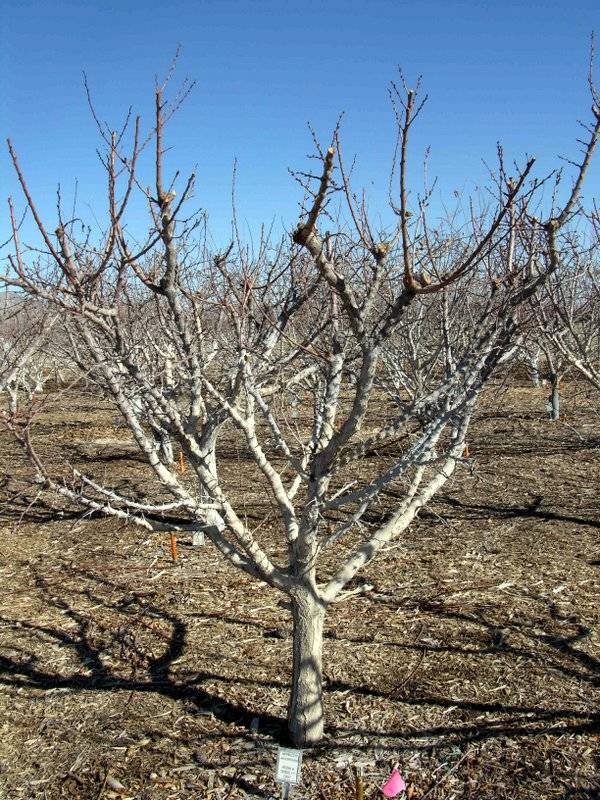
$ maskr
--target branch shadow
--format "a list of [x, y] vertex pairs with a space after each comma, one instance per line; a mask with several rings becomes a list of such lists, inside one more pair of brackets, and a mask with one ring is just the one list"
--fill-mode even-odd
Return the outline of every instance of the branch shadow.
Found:
[[[0, 485], [0, 490], [3, 490], [0, 499], [0, 522], [19, 524], [24, 522], [39, 523], [49, 523], [63, 521], [76, 521], [84, 516], [81, 508], [57, 507], [42, 497], [28, 496], [22, 492], [9, 489], [9, 479], [5, 477]], [[104, 515], [98, 512], [85, 512], [86, 519], [104, 519]]]
[[[463, 628], [480, 628], [482, 642], [480, 646], [456, 643], [425, 644], [339, 634], [333, 629], [325, 631], [325, 641], [339, 640], [347, 644], [385, 646], [406, 654], [412, 653], [439, 658], [449, 654], [479, 657], [483, 659], [496, 656], [530, 664], [532, 668], [552, 671], [593, 689], [600, 687], [600, 660], [577, 646], [592, 634], [590, 628], [563, 615], [555, 604], [547, 598], [529, 593], [527, 599], [536, 601], [543, 609], [548, 624], [540, 630], [539, 614], [532, 614], [531, 619], [504, 622], [487, 620], [483, 612], [449, 609], [442, 601], [412, 599], [409, 606], [436, 617], [460, 623]], [[351, 683], [328, 678], [325, 663], [325, 690], [329, 693], [337, 692], [384, 699], [409, 707], [457, 708], [478, 717], [482, 715], [502, 715], [501, 719], [466, 721], [458, 725], [439, 725], [408, 730], [401, 728], [379, 732], [362, 727], [352, 728], [329, 724], [327, 740], [317, 749], [344, 749], [339, 739], [351, 735], [367, 736], [370, 742], [362, 748], [366, 751], [373, 747], [373, 740], [389, 738], [406, 740], [405, 750], [415, 749], [415, 740], [423, 739], [422, 748], [427, 750], [440, 745], [440, 738], [446, 744], [463, 744], [508, 736], [516, 738], [549, 735], [557, 738], [564, 734], [600, 734], [600, 712], [575, 709], [567, 705], [543, 706], [523, 703], [466, 701], [432, 694], [413, 696], [409, 684], [398, 691], [382, 690], [371, 685]], [[253, 627], [265, 638], [273, 637], [273, 628], [259, 620], [243, 616], [236, 617], [219, 617], [228, 623]], [[556, 623], [569, 626], [569, 635], [557, 635], [551, 628]], [[397, 597], [384, 599], [370, 598], [370, 602], [388, 602], [398, 607]], [[208, 619], [221, 615], [204, 612], [196, 615]], [[362, 749], [355, 743], [349, 749]], [[402, 745], [394, 744], [389, 747], [394, 750]], [[507, 639], [507, 634], [515, 639], [514, 643]]]
[[[24, 523], [46, 523], [75, 522], [83, 519], [90, 520], [107, 520], [107, 515], [99, 511], [89, 510], [83, 507], [70, 505], [67, 501], [59, 507], [41, 496], [27, 494], [23, 491], [12, 489], [6, 476], [0, 484], [0, 521], [16, 525]], [[146, 519], [153, 522], [158, 522], [164, 525], [185, 526], [192, 521], [192, 517], [177, 516], [164, 513], [146, 513]], [[126, 490], [130, 499], [139, 502], [145, 502], [147, 493], [133, 486], [127, 481], [114, 482], [114, 488], [117, 492]], [[31, 490], [31, 486], [27, 485], [27, 489]]]
[[[14, 614], [0, 618], [16, 634], [14, 643], [3, 636], [3, 653], [0, 657], [0, 683], [18, 688], [65, 689], [76, 691], [153, 693], [190, 704], [197, 713], [211, 712], [220, 722], [247, 727], [249, 741], [256, 710], [249, 705], [232, 702], [205, 689], [201, 683], [212, 680], [239, 685], [287, 688], [288, 683], [280, 678], [264, 681], [250, 674], [227, 676], [205, 670], [182, 679], [174, 674], [173, 665], [186, 651], [188, 628], [184, 618], [162, 607], [154, 592], [140, 591], [81, 566], [64, 562], [57, 576], [51, 579], [31, 566], [35, 590], [50, 610], [49, 617], [60, 614], [67, 624], [20, 620]], [[356, 725], [330, 723], [324, 740], [314, 753], [345, 750], [344, 740], [351, 737], [347, 750], [396, 752], [433, 749], [441, 746], [466, 744], [504, 737], [516, 738], [600, 733], [600, 712], [550, 703], [543, 707], [534, 703], [482, 702], [411, 691], [410, 683], [395, 691], [370, 685], [324, 678], [326, 692], [382, 698], [403, 708], [436, 707], [442, 709], [458, 708], [471, 718], [454, 723], [408, 727], [402, 724], [384, 731], [358, 721]], [[552, 630], [553, 621], [566, 622], [550, 599], [529, 594], [543, 606], [549, 624], [540, 631], [539, 617], [506, 623], [488, 619], [481, 611], [471, 612], [426, 599], [417, 601], [421, 611], [468, 626], [476, 626], [482, 633], [480, 646], [450, 642], [431, 644], [337, 635], [332, 629], [326, 632], [327, 639], [359, 644], [388, 645], [402, 653], [423, 652], [435, 659], [449, 653], [528, 660], [540, 669], [547, 667], [594, 689], [600, 686], [600, 660], [581, 649], [580, 644], [590, 636], [591, 630], [577, 621], [567, 620], [568, 633], [558, 636]], [[261, 729], [274, 743], [289, 744], [285, 719], [261, 712]], [[209, 612], [188, 615], [253, 626], [267, 639], [271, 629], [259, 619], [228, 617]], [[48, 644], [59, 645], [72, 655], [69, 669], [56, 669], [49, 663]], [[128, 675], [108, 665], [105, 656], [107, 648], [138, 668], [136, 674]], [[151, 628], [161, 644], [149, 654], [136, 637], [136, 631]], [[226, 780], [256, 797], [268, 797], [237, 773]], [[114, 616], [118, 623], [98, 633], [98, 608]], [[570, 800], [587, 797], [579, 791], [564, 796]], [[66, 575], [77, 587], [66, 586]]]
[[[462, 519], [486, 519], [493, 515], [502, 519], [539, 519], [545, 521], [558, 521], [572, 523], [595, 528], [600, 528], [600, 520], [559, 513], [540, 508], [545, 499], [543, 495], [538, 495], [525, 505], [510, 505], [466, 503], [459, 499], [440, 494], [436, 496], [435, 505], [445, 505], [462, 513], [458, 516]], [[421, 515], [423, 519], [433, 515], [425, 510]], [[449, 514], [447, 518], [453, 518]]]
[[[463, 630], [474, 627], [481, 632], [482, 646], [453, 643], [428, 644], [385, 641], [367, 638], [350, 640], [360, 644], [377, 643], [397, 648], [401, 652], [413, 652], [441, 659], [446, 653], [485, 658], [497, 656], [519, 664], [527, 663], [537, 670], [561, 675], [595, 692], [600, 686], [600, 659], [577, 647], [594, 632], [591, 628], [562, 613], [553, 600], [529, 592], [527, 599], [536, 601], [544, 609], [545, 621], [533, 612], [530, 618], [489, 621], [482, 610], [471, 612], [447, 607], [441, 602], [422, 600], [414, 604], [420, 611], [447, 621], [458, 622]], [[370, 740], [391, 738], [404, 739], [404, 744], [376, 745], [384, 750], [415, 750], [415, 740], [424, 740], [417, 746], [427, 750], [435, 746], [460, 745], [503, 737], [519, 738], [540, 736], [589, 735], [600, 733], [600, 711], [595, 708], [589, 710], [549, 704], [544, 706], [534, 704], [467, 700], [431, 694], [416, 696], [410, 689], [410, 682], [400, 685], [399, 690], [380, 690], [368, 685], [351, 685], [338, 681], [329, 681], [328, 691], [340, 691], [390, 699], [408, 707], [433, 706], [470, 712], [476, 719], [454, 724], [418, 727], [407, 730], [401, 726], [396, 729], [376, 732], [362, 728], [336, 727], [332, 730], [337, 736], [360, 735], [368, 736]], [[568, 633], [557, 634], [551, 629], [557, 624], [570, 628]], [[481, 719], [481, 714], [492, 715], [493, 719]]]
[[[199, 686], [206, 679], [228, 680], [219, 675], [205, 671], [196, 673], [189, 680], [179, 681], [171, 675], [171, 666], [184, 654], [187, 638], [187, 624], [178, 615], [146, 599], [150, 593], [133, 591], [128, 587], [83, 568], [68, 564], [69, 578], [77, 577], [83, 585], [79, 590], [67, 589], [33, 569], [34, 583], [47, 608], [54, 609], [72, 626], [68, 629], [39, 621], [30, 621], [0, 616], [0, 622], [18, 632], [19, 636], [27, 635], [29, 648], [25, 649], [4, 637], [3, 647], [19, 655], [0, 655], [0, 684], [49, 690], [58, 689], [157, 693], [175, 700], [185, 700], [194, 704], [201, 713], [211, 712], [220, 721], [249, 727], [257, 712], [238, 704], [231, 703]], [[44, 667], [44, 658], [49, 644], [57, 644], [67, 649], [75, 660], [74, 668], [66, 673]], [[144, 627], [163, 642], [159, 654], [150, 653], [135, 640], [135, 629]], [[261, 722], [274, 738], [285, 740], [285, 720], [277, 716], [261, 713]], [[118, 654], [123, 662], [136, 666], [136, 676], [124, 675], [119, 670], [108, 667], [104, 657], [109, 650]], [[111, 613], [119, 623], [103, 628], [98, 622], [99, 607]], [[91, 603], [94, 612], [76, 608], [77, 599]], [[102, 593], [103, 588], [120, 594], [118, 601], [110, 600]], [[157, 626], [168, 627], [168, 633], [157, 630]], [[248, 680], [253, 684], [260, 685], [258, 681]]]

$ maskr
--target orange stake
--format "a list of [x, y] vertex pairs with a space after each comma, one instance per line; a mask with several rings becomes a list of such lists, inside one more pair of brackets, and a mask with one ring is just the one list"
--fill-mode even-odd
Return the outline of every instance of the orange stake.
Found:
[[465, 444], [463, 452], [463, 457], [465, 458], [469, 458], [471, 454], [470, 451], [468, 444]]
[[177, 541], [175, 533], [170, 532], [170, 546], [172, 559], [173, 563], [177, 561]]
[[185, 473], [186, 469], [185, 461], [184, 458], [183, 451], [180, 451], [179, 456], [179, 470], [181, 474]]

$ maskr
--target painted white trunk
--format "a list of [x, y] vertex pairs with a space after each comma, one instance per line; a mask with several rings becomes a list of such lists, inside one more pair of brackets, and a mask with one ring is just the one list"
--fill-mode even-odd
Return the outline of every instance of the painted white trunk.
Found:
[[548, 400], [548, 410], [550, 421], [558, 421], [560, 418], [560, 386], [559, 379], [553, 376], [552, 381], [552, 389], [551, 394]]
[[325, 612], [324, 608], [308, 590], [303, 590], [292, 595], [293, 639], [293, 662], [291, 695], [288, 710], [288, 727], [291, 738], [296, 747], [301, 748], [310, 747], [322, 739], [324, 724], [322, 677], [322, 657], [323, 627]]
[[172, 444], [167, 434], [163, 433], [160, 437], [159, 442], [162, 459], [168, 466], [172, 465], [174, 462], [174, 456]]
[[541, 384], [541, 379], [540, 370], [536, 359], [531, 358], [527, 363], [527, 370], [528, 376], [532, 383], [535, 388], [539, 388]]

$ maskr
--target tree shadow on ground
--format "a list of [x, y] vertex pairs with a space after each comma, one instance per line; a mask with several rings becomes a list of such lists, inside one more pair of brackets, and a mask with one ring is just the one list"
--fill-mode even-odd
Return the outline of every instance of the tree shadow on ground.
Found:
[[[23, 523], [48, 523], [80, 520], [84, 515], [81, 509], [68, 509], [58, 508], [40, 498], [33, 505], [30, 499], [12, 495], [7, 498], [3, 497], [0, 503], [0, 521], [17, 525]], [[98, 512], [86, 512], [85, 519], [106, 519], [105, 515]]]
[[546, 458], [550, 456], [561, 455], [568, 453], [576, 453], [594, 451], [600, 449], [600, 439], [595, 437], [579, 441], [565, 438], [565, 440], [544, 438], [537, 442], [533, 443], [528, 439], [521, 442], [510, 435], [508, 442], [503, 443], [496, 441], [481, 440], [474, 438], [470, 445], [473, 456], [476, 460], [478, 455], [491, 456], [538, 456]]
[[[178, 615], [146, 599], [152, 592], [138, 592], [89, 570], [68, 565], [69, 577], [79, 579], [82, 585], [77, 589], [68, 589], [42, 575], [39, 571], [33, 571], [35, 585], [48, 610], [48, 618], [59, 613], [70, 626], [40, 621], [31, 621], [1, 616], [0, 621], [28, 641], [29, 649], [13, 645], [5, 638], [3, 645], [6, 650], [18, 651], [18, 655], [0, 657], [0, 683], [43, 689], [63, 689], [100, 691], [155, 692], [176, 700], [190, 700], [203, 712], [211, 712], [221, 721], [249, 726], [256, 713], [242, 706], [228, 702], [198, 686], [203, 680], [222, 677], [210, 672], [196, 672], [192, 680], [176, 681], [171, 674], [171, 667], [184, 653], [187, 635], [187, 624]], [[72, 657], [72, 669], [66, 672], [44, 668], [43, 663], [48, 643], [63, 646]], [[134, 633], [137, 625], [149, 631], [149, 635], [160, 642], [157, 655], [137, 643]], [[134, 665], [139, 676], [128, 676], [106, 665], [106, 654], [118, 653], [123, 664]], [[264, 713], [261, 718], [275, 737], [284, 736], [285, 720]], [[111, 627], [98, 624], [98, 615], [107, 611], [113, 620]], [[107, 597], [102, 590], [120, 595], [116, 601]], [[91, 609], [79, 608], [84, 602], [92, 604]], [[168, 631], [157, 631], [156, 623], [165, 627]]]
[[[247, 686], [250, 699], [252, 686], [280, 689], [288, 687], [285, 679], [260, 680], [248, 671], [233, 676], [206, 671], [175, 676], [172, 665], [186, 652], [188, 630], [185, 618], [163, 607], [155, 592], [137, 590], [94, 571], [64, 562], [52, 578], [30, 565], [36, 594], [48, 610], [43, 619], [21, 619], [16, 612], [0, 618], [0, 623], [14, 635], [3, 634], [3, 653], [0, 657], [0, 683], [22, 689], [153, 693], [186, 703], [191, 713], [210, 714], [225, 725], [246, 726], [248, 740], [252, 740], [251, 725], [254, 718], [260, 715], [262, 733], [273, 743], [288, 744], [284, 718], [256, 711], [251, 704], [231, 702], [201, 686], [209, 680]], [[458, 709], [471, 717], [456, 723], [394, 727], [384, 731], [362, 724], [329, 724], [325, 739], [316, 752], [326, 754], [331, 750], [398, 752], [472, 743], [500, 737], [512, 738], [600, 733], [600, 712], [550, 703], [544, 705], [503, 702], [480, 702], [411, 691], [410, 681], [393, 691], [353, 682], [325, 679], [326, 691], [385, 699], [403, 708]], [[418, 600], [421, 611], [481, 631], [481, 645], [451, 643], [427, 644], [354, 637], [328, 630], [328, 640], [393, 647], [402, 653], [423, 653], [437, 659], [448, 653], [523, 660], [595, 689], [600, 685], [600, 660], [582, 650], [580, 645], [590, 634], [590, 628], [567, 619], [568, 634], [557, 636], [553, 631], [554, 621], [565, 622], [556, 606], [549, 599], [531, 595], [543, 609], [548, 626], [540, 630], [540, 609], [529, 619], [513, 620], [509, 625], [487, 618], [483, 612], [445, 607], [441, 602]], [[255, 626], [267, 638], [272, 627], [254, 618], [228, 617], [208, 612], [187, 615], [209, 619], [217, 616], [223, 623]], [[255, 797], [268, 797], [261, 789], [237, 774], [225, 780]], [[68, 666], [53, 666], [50, 644], [69, 653]], [[135, 674], [126, 674], [121, 667], [108, 664], [106, 653], [118, 654], [120, 663], [133, 667]], [[586, 797], [582, 789], [564, 796], [570, 800]], [[136, 635], [140, 631], [151, 636], [151, 648]], [[227, 738], [227, 731], [220, 731], [215, 736]], [[235, 739], [245, 735], [235, 731]]]
[[[366, 638], [353, 640], [360, 644], [372, 643], [395, 647], [404, 652], [412, 652], [443, 659], [444, 655], [476, 656], [482, 659], [497, 657], [516, 665], [526, 663], [543, 675], [559, 676], [595, 692], [600, 686], [600, 659], [581, 649], [581, 644], [591, 636], [593, 630], [572, 617], [564, 614], [550, 598], [529, 592], [526, 599], [537, 603], [528, 618], [518, 619], [507, 613], [505, 619], [500, 619], [498, 608], [489, 613], [496, 619], [488, 619], [484, 608], [471, 611], [453, 607], [448, 608], [444, 602], [423, 599], [415, 601], [414, 607], [427, 614], [433, 625], [435, 618], [460, 624], [462, 630], [477, 630], [482, 644], [478, 646], [458, 642], [433, 644], [394, 642]], [[389, 698], [410, 707], [429, 706], [471, 712], [476, 719], [453, 724], [412, 728], [408, 731], [401, 727], [376, 733], [363, 728], [338, 727], [333, 730], [338, 735], [358, 734], [383, 739], [396, 737], [405, 741], [405, 750], [415, 749], [414, 740], [423, 739], [423, 748], [430, 748], [435, 738], [438, 745], [458, 745], [501, 737], [528, 737], [544, 735], [559, 737], [565, 734], [600, 734], [600, 711], [563, 706], [545, 705], [467, 700], [433, 695], [416, 696], [410, 689], [410, 681], [405, 681], [395, 690], [381, 691], [366, 685], [354, 685], [350, 690], [356, 694]], [[350, 689], [346, 684], [333, 681], [327, 686], [330, 691]], [[379, 600], [398, 605], [397, 599], [391, 598]], [[556, 625], [569, 630], [556, 634]], [[481, 720], [482, 713], [495, 718]]]
[[[559, 513], [541, 507], [544, 501], [544, 496], [538, 495], [525, 505], [505, 505], [488, 503], [482, 504], [466, 503], [459, 499], [440, 494], [435, 497], [435, 508], [445, 505], [460, 513], [446, 515], [448, 519], [455, 518], [477, 520], [492, 517], [503, 519], [539, 519], [545, 521], [561, 521], [600, 529], [600, 520]], [[425, 509], [421, 514], [422, 519], [433, 515]], [[385, 492], [394, 496], [401, 496], [397, 493]], [[439, 511], [435, 513], [440, 516]]]
[[[107, 515], [99, 511], [95, 511], [76, 506], [65, 504], [58, 506], [41, 496], [30, 496], [31, 487], [30, 483], [25, 483], [25, 491], [16, 489], [12, 486], [9, 478], [5, 477], [0, 484], [0, 521], [12, 524], [16, 526], [28, 523], [50, 523], [73, 522], [84, 520], [104, 520], [108, 519]], [[144, 502], [147, 498], [148, 490], [134, 486], [129, 480], [125, 479], [114, 483], [113, 487], [115, 491], [124, 493], [131, 499], [138, 502]], [[165, 514], [157, 514], [147, 513], [145, 519], [166, 525], [181, 526], [188, 525], [192, 518]]]

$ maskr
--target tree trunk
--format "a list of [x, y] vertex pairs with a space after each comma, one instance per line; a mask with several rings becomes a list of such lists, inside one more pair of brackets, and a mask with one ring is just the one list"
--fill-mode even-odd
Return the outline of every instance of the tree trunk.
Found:
[[539, 388], [541, 383], [540, 376], [540, 371], [537, 358], [531, 357], [527, 362], [527, 370], [528, 376], [532, 383], [535, 388]]
[[560, 417], [560, 381], [558, 377], [553, 375], [551, 382], [552, 390], [548, 400], [548, 410], [550, 421], [558, 421]]
[[296, 747], [301, 748], [310, 747], [322, 739], [324, 723], [322, 680], [322, 649], [325, 609], [312, 592], [307, 588], [292, 595], [293, 639], [293, 665], [291, 694], [288, 709], [288, 727], [291, 738]]
[[174, 455], [171, 441], [167, 432], [161, 431], [157, 437], [160, 451], [163, 462], [168, 466], [174, 465]]

